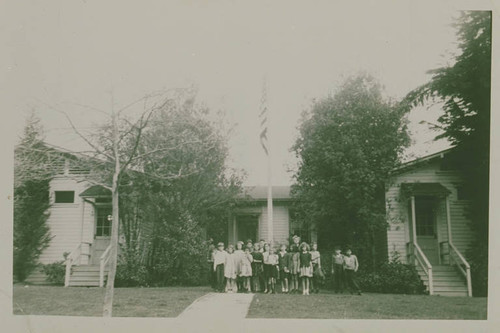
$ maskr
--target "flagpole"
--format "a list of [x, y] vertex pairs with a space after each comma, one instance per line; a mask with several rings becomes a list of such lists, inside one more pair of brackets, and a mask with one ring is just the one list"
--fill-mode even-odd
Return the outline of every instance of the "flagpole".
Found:
[[272, 189], [271, 156], [270, 152], [271, 152], [270, 148], [268, 145], [269, 153], [267, 156], [268, 175], [267, 180], [267, 205], [268, 227], [268, 237], [270, 245], [271, 247], [272, 245], [274, 240], [273, 229], [273, 206], [272, 193]]
[[261, 110], [259, 116], [260, 124], [261, 128], [260, 137], [260, 141], [267, 158], [267, 211], [268, 241], [271, 247], [274, 241], [273, 226], [273, 211], [272, 188], [271, 158], [270, 141], [268, 135], [269, 111], [267, 105], [267, 80], [265, 76], [264, 78], [262, 95], [261, 102]]

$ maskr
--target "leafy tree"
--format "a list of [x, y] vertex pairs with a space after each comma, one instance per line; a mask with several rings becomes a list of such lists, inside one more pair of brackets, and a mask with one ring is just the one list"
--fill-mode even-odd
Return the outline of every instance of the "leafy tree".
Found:
[[14, 172], [14, 261], [13, 269], [15, 277], [20, 281], [24, 281], [37, 265], [37, 261], [41, 253], [49, 244], [51, 238], [49, 229], [46, 223], [48, 216], [47, 210], [50, 206], [49, 201], [49, 183], [52, 173], [48, 167], [50, 161], [48, 151], [43, 142], [43, 132], [40, 121], [32, 111], [26, 122], [23, 137], [15, 149], [14, 158], [15, 165]]
[[347, 79], [335, 95], [315, 101], [309, 113], [305, 114], [300, 127], [300, 135], [293, 148], [300, 162], [292, 192], [299, 202], [297, 214], [302, 223], [316, 225], [318, 232], [318, 240], [324, 247], [331, 247], [336, 244], [344, 245], [351, 244], [362, 261], [374, 267], [377, 259], [386, 260], [386, 247], [384, 243], [386, 230], [384, 184], [390, 171], [398, 162], [398, 158], [409, 141], [403, 115], [405, 110], [394, 103], [384, 100], [380, 84], [371, 76], [362, 74]]
[[472, 220], [472, 229], [476, 236], [470, 252], [466, 255], [472, 261], [473, 285], [475, 295], [487, 295], [488, 259], [488, 230], [490, 119], [491, 85], [491, 11], [469, 11], [462, 13], [455, 23], [457, 29], [458, 45], [460, 52], [455, 58], [453, 65], [431, 70], [432, 77], [429, 82], [409, 93], [406, 98], [406, 103], [413, 105], [422, 104], [430, 100], [442, 101], [444, 113], [439, 119], [438, 126], [444, 131], [436, 138], [447, 137], [456, 148], [451, 157], [456, 167], [463, 173], [465, 181], [464, 188], [470, 195], [472, 205], [469, 214]]
[[[224, 238], [227, 228], [228, 212], [234, 202], [236, 194], [240, 191], [241, 181], [235, 174], [226, 169], [225, 164], [228, 152], [225, 135], [215, 122], [209, 120], [207, 109], [195, 103], [195, 92], [189, 91], [166, 103], [163, 108], [152, 116], [150, 125], [145, 133], [139, 151], [144, 157], [134, 166], [142, 171], [134, 177], [134, 186], [127, 195], [137, 205], [140, 222], [135, 224], [134, 219], [123, 219], [128, 250], [134, 251], [147, 249], [147, 254], [143, 259], [150, 274], [150, 283], [160, 285], [181, 283], [198, 284], [202, 281], [206, 268], [206, 252], [204, 241], [208, 235], [216, 239]], [[140, 234], [142, 239], [138, 242], [133, 239]], [[137, 256], [129, 255], [130, 260], [138, 260]], [[127, 204], [128, 210], [134, 206]]]

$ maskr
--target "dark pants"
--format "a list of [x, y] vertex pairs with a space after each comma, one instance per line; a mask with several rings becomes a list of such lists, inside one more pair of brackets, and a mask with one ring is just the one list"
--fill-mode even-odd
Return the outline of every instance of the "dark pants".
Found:
[[348, 287], [352, 294], [353, 291], [356, 292], [360, 293], [361, 291], [357, 283], [355, 278], [355, 274], [354, 270], [345, 269], [344, 271], [346, 283]]
[[213, 266], [213, 260], [212, 262], [208, 262], [207, 267], [208, 265], [208, 281], [210, 286], [214, 289], [216, 288], [216, 277], [215, 272]]
[[340, 292], [342, 291], [343, 283], [343, 265], [339, 264], [334, 264], [334, 277], [333, 275], [334, 288], [335, 292]]
[[222, 292], [226, 291], [225, 290], [225, 285], [224, 268], [224, 264], [218, 264], [216, 267], [215, 273], [216, 277], [216, 287], [217, 291]]

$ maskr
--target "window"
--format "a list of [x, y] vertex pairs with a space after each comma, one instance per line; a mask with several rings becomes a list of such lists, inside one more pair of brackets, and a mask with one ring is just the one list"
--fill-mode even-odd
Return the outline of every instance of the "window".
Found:
[[109, 237], [111, 234], [111, 223], [112, 225], [111, 217], [112, 211], [110, 207], [105, 207], [107, 208], [97, 208], [96, 227], [96, 232], [95, 236], [105, 237]]
[[74, 203], [74, 196], [75, 192], [73, 191], [55, 191], [55, 203]]

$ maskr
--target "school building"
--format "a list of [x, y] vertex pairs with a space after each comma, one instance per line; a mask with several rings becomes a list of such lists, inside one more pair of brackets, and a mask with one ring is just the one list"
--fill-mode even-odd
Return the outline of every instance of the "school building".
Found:
[[473, 236], [469, 225], [470, 221], [467, 212], [470, 202], [470, 194], [463, 189], [463, 178], [449, 157], [453, 150], [453, 148], [410, 161], [392, 170], [389, 181], [386, 185], [386, 207], [388, 227], [387, 236], [388, 254], [391, 259], [396, 253], [401, 261], [414, 264], [429, 294], [448, 296], [472, 296], [471, 288], [470, 265], [465, 258], [465, 253], [469, 249]]

